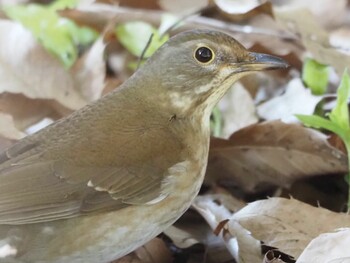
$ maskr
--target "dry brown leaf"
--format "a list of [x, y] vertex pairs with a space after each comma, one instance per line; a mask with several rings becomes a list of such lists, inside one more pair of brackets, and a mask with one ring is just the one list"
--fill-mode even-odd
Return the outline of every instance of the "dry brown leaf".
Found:
[[135, 250], [135, 251], [124, 257], [112, 262], [113, 263], [172, 263], [173, 261], [171, 253], [164, 242], [164, 241], [158, 238], [155, 238], [150, 241], [141, 247]]
[[141, 1], [137, 0], [118, 0], [118, 4], [121, 6], [144, 9], [160, 9], [160, 4], [158, 0], [145, 0]]
[[209, 0], [194, 0], [190, 1], [186, 0], [179, 0], [175, 1], [171, 0], [159, 0], [158, 2], [162, 9], [168, 12], [175, 13], [183, 13], [184, 11], [188, 13], [193, 12], [191, 11], [199, 10], [203, 8], [208, 5]]
[[247, 126], [258, 122], [258, 119], [255, 113], [255, 106], [254, 102], [252, 98], [245, 88], [243, 87], [241, 83], [237, 82], [228, 92], [220, 102], [218, 106], [222, 115], [223, 120], [222, 137], [227, 138], [234, 132], [242, 128]]
[[296, 263], [310, 263], [308, 262], [327, 263], [331, 262], [334, 263], [343, 263], [350, 262], [350, 252], [349, 248], [350, 240], [350, 231], [349, 227], [344, 229], [341, 229], [335, 232], [329, 233], [324, 233], [320, 235], [311, 241], [306, 248], [302, 253], [298, 259]]
[[270, 1], [247, 0], [234, 0], [236, 1], [228, 0], [214, 0], [214, 2], [218, 8], [222, 13], [225, 17], [232, 21], [239, 21], [253, 17], [259, 14], [266, 14], [273, 17], [272, 5]]
[[282, 121], [287, 123], [298, 122], [297, 117], [296, 119], [295, 114], [299, 114], [310, 115], [314, 112], [316, 105], [320, 102], [323, 97], [321, 96], [316, 96], [312, 94], [310, 89], [307, 89], [303, 84], [301, 79], [295, 78], [290, 81], [287, 86], [284, 94], [273, 98], [272, 99], [261, 104], [257, 108], [257, 112], [259, 116], [266, 120], [276, 120], [281, 119]]
[[[336, 0], [338, 1], [330, 0], [318, 0], [316, 5], [314, 2], [306, 0], [286, 0], [282, 1], [278, 0], [272, 0], [273, 6], [274, 4], [274, 9], [290, 11], [289, 10], [299, 9], [303, 8], [308, 9], [317, 20], [317, 22], [321, 24], [326, 27], [333, 27], [340, 24], [344, 23], [344, 20], [346, 16], [346, 0]], [[304, 17], [300, 17], [300, 21], [304, 19]]]
[[29, 31], [19, 24], [15, 22], [6, 20], [0, 20], [0, 93], [4, 92], [21, 93], [30, 98], [55, 99], [65, 106], [74, 109], [82, 107], [86, 102], [75, 88], [73, 79], [69, 73], [64, 69], [62, 64], [41, 46], [37, 42]]
[[[302, 252], [310, 241], [322, 233], [332, 231], [338, 228], [350, 226], [350, 216], [345, 214], [332, 212], [323, 208], [313, 207], [294, 199], [274, 198], [269, 198], [271, 199], [258, 201], [251, 203], [233, 215], [228, 225], [238, 223], [250, 232], [253, 237], [263, 242], [267, 245], [278, 248], [282, 252], [297, 258]], [[320, 262], [311, 260], [310, 262]]]
[[186, 231], [175, 226], [171, 226], [164, 231], [163, 231], [165, 235], [167, 235], [173, 242], [178, 248], [187, 248], [193, 245], [201, 243], [200, 242], [200, 240], [199, 240], [192, 234], [187, 231]]
[[350, 55], [338, 48], [332, 47], [329, 42], [329, 37], [327, 32], [319, 25], [310, 11], [306, 9], [295, 9], [281, 10], [275, 9], [274, 12], [276, 19], [276, 21], [286, 29], [301, 37], [302, 42], [308, 52], [309, 51], [315, 59], [321, 63], [333, 66], [339, 75], [343, 74], [344, 69], [350, 65]]
[[141, 262], [150, 263], [171, 263], [172, 261], [172, 257], [171, 253], [166, 245], [163, 240], [159, 239], [160, 238], [155, 238], [139, 248], [134, 252], [141, 261]]
[[25, 133], [22, 132], [18, 130], [15, 126], [12, 116], [0, 112], [0, 136], [7, 138], [7, 139], [18, 140], [24, 137], [25, 137]]
[[[236, 261], [241, 263], [260, 262], [262, 261], [260, 242], [249, 235], [249, 232], [244, 229], [238, 224], [231, 224], [231, 227], [229, 228], [224, 227], [219, 235], [225, 243], [227, 248]], [[225, 205], [219, 204], [216, 200], [218, 196], [207, 195], [203, 196], [197, 196], [192, 206], [199, 212], [211, 227], [214, 231], [220, 223], [225, 220], [232, 217], [232, 213]], [[241, 206], [239, 205], [237, 208]]]
[[101, 97], [102, 92], [104, 87], [104, 83], [106, 68], [104, 58], [103, 56], [106, 45], [102, 35], [100, 38], [96, 40], [92, 47], [77, 61], [71, 70], [71, 73], [74, 79], [74, 83], [75, 85], [86, 101], [91, 101], [96, 100]]
[[327, 141], [327, 136], [315, 130], [303, 127], [296, 124], [288, 124], [278, 121], [270, 121], [250, 126], [240, 130], [232, 135], [229, 140], [213, 139], [211, 142], [207, 172], [206, 177], [207, 182], [214, 182], [224, 180], [233, 181], [247, 191], [253, 191], [256, 187], [265, 183], [284, 187], [288, 187], [291, 183], [298, 179], [315, 175], [346, 172], [347, 170], [347, 159], [345, 154], [330, 145]]
[[53, 114], [53, 109], [50, 107], [48, 102], [44, 100], [34, 99], [30, 99], [20, 94], [2, 93], [0, 96], [0, 112], [8, 114], [12, 116], [15, 125], [18, 129], [23, 131], [30, 126], [40, 121], [40, 120]]
[[[267, 29], [260, 26], [239, 25], [218, 20], [207, 17], [194, 15], [187, 18], [185, 23], [179, 28], [173, 31], [174, 34], [185, 30], [203, 28], [220, 30], [232, 34], [234, 33], [236, 38], [247, 47], [251, 46], [259, 39], [271, 46], [271, 42], [277, 43], [269, 49], [274, 50], [276, 47], [276, 44], [279, 49], [288, 50], [282, 54], [286, 55], [291, 52], [289, 47], [295, 47], [296, 44], [290, 45], [291, 41], [297, 40], [296, 36], [286, 31], [273, 29]], [[60, 15], [71, 19], [79, 24], [92, 27], [101, 32], [102, 32], [108, 22], [112, 19], [116, 18], [118, 23], [122, 23], [140, 20], [151, 24], [157, 28], [161, 23], [163, 15], [167, 13], [163, 11], [142, 9], [111, 6], [106, 4], [94, 3], [94, 4], [87, 6], [59, 11]], [[254, 38], [252, 44], [246, 44], [252, 41], [246, 40]], [[187, 10], [180, 10], [186, 13], [192, 13]]]
[[139, 9], [135, 8], [121, 7], [97, 2], [90, 5], [83, 6], [73, 9], [67, 9], [59, 11], [60, 16], [66, 17], [73, 20], [80, 25], [91, 27], [100, 32], [103, 32], [107, 25], [112, 20], [116, 18], [118, 19], [117, 22], [122, 23], [132, 21], [136, 21], [140, 20], [153, 24], [151, 25], [159, 26], [161, 21], [161, 17], [164, 12], [157, 10]]

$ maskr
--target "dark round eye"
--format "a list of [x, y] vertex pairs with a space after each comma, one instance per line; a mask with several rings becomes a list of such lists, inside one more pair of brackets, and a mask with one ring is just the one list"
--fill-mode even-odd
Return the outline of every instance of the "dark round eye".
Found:
[[213, 58], [214, 56], [212, 50], [207, 47], [199, 47], [195, 52], [195, 57], [198, 61], [202, 63], [206, 63], [210, 62]]

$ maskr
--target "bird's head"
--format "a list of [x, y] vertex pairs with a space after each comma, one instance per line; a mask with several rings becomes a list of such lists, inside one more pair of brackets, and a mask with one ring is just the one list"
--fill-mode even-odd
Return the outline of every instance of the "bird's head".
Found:
[[210, 112], [215, 105], [231, 86], [236, 81], [243, 76], [251, 72], [281, 68], [286, 68], [288, 65], [283, 59], [269, 55], [250, 52], [237, 41], [229, 35], [217, 31], [203, 30], [193, 30], [177, 34], [164, 44], [147, 62], [142, 69], [150, 78], [156, 88], [161, 90], [155, 91], [159, 94], [164, 94], [164, 101], [168, 107], [172, 106], [184, 112], [192, 111], [196, 109], [204, 110]]

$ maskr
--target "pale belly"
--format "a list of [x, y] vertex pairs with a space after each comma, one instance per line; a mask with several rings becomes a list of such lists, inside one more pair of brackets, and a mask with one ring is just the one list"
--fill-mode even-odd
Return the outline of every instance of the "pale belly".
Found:
[[[0, 226], [0, 262], [13, 263], [17, 263], [21, 262], [26, 263], [65, 263], [69, 262], [76, 263], [100, 263], [109, 262], [126, 254], [132, 251], [156, 236], [173, 223], [187, 210], [200, 188], [205, 167], [204, 168], [201, 175], [197, 176], [197, 180], [191, 182], [190, 189], [186, 189], [153, 205], [131, 206], [117, 211], [95, 215], [85, 216], [69, 219], [37, 224], [12, 226], [6, 225]], [[12, 254], [12, 256], [3, 257], [8, 248], [7, 253]]]

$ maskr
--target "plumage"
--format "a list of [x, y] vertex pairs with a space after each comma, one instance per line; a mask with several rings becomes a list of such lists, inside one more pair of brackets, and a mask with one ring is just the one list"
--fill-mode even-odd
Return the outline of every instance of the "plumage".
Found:
[[[120, 87], [99, 100], [88, 105], [69, 116], [18, 142], [0, 155], [0, 250], [9, 245], [11, 249], [6, 256], [0, 255], [0, 262], [106, 262], [122, 256], [156, 236], [185, 212], [200, 189], [207, 163], [209, 136], [209, 117], [212, 109], [234, 81], [253, 69], [247, 66], [257, 64], [256, 58], [232, 38], [222, 33], [204, 30], [198, 30], [177, 35], [162, 46], [147, 63]], [[210, 47], [216, 56], [212, 63], [203, 64], [195, 60], [193, 53], [199, 46]], [[266, 68], [283, 67], [285, 63], [271, 56], [269, 63], [265, 62]], [[240, 70], [243, 64], [248, 67], [244, 71]]]

